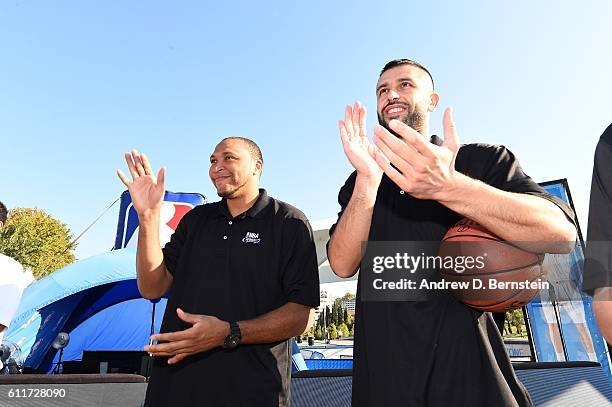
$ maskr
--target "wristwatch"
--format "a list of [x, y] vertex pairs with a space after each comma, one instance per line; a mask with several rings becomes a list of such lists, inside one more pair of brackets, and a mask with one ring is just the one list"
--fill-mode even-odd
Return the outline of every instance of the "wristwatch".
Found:
[[225, 339], [224, 343], [223, 348], [227, 350], [232, 350], [238, 347], [241, 341], [241, 333], [240, 328], [237, 322], [230, 322], [230, 333]]

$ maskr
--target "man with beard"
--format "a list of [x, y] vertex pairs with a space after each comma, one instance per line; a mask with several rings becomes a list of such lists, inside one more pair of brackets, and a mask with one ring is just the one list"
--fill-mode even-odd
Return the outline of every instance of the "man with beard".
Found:
[[[541, 252], [568, 252], [573, 245], [576, 233], [571, 209], [548, 194], [524, 173], [512, 153], [504, 147], [480, 144], [459, 145], [450, 108], [444, 113], [444, 141], [429, 132], [429, 114], [435, 110], [439, 101], [430, 73], [421, 64], [403, 58], [389, 62], [382, 70], [376, 89], [379, 124], [374, 131], [374, 145], [369, 142], [365, 126], [366, 110], [358, 102], [352, 107], [348, 106], [339, 127], [344, 152], [355, 169], [339, 192], [340, 213], [338, 221], [330, 230], [328, 257], [332, 269], [340, 277], [351, 277], [359, 270], [362, 259], [362, 243], [368, 241], [420, 241], [439, 242], [450, 227], [463, 217], [470, 218], [504, 239], [519, 242], [530, 242], [529, 250]], [[363, 300], [364, 265], [357, 291], [352, 406], [531, 406], [528, 394], [515, 375], [505, 350], [502, 339], [489, 314], [476, 311], [462, 304], [445, 292], [424, 301], [395, 301]]]
[[170, 241], [162, 250], [159, 241], [159, 211], [163, 201], [165, 170], [161, 169], [156, 178], [145, 154], [125, 153], [132, 181], [119, 171], [119, 176], [129, 190], [140, 224], [137, 254], [138, 287], [144, 298], [159, 298], [171, 288], [160, 332], [152, 337], [157, 342], [144, 349], [156, 357], [145, 401], [145, 406], [290, 406], [291, 348], [289, 338], [303, 333], [309, 324], [312, 311], [320, 303], [317, 259], [310, 226], [302, 212], [290, 205], [268, 196], [265, 190], [258, 188], [263, 162], [261, 151], [252, 140], [232, 136], [221, 141], [210, 157], [209, 175], [222, 201], [197, 206], [183, 217]]

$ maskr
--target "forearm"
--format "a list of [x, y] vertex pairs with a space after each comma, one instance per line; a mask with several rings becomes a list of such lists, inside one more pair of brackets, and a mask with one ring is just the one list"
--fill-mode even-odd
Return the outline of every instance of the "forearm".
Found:
[[328, 259], [331, 267], [335, 274], [344, 278], [353, 276], [357, 270], [362, 257], [362, 244], [368, 240], [372, 216], [378, 188], [379, 181], [357, 176], [353, 192], [350, 200], [342, 215], [330, 240], [328, 248]]
[[139, 228], [136, 263], [138, 288], [144, 298], [159, 298], [169, 289], [172, 279], [167, 271], [163, 262], [163, 253], [160, 246], [159, 231], [159, 211], [155, 211], [149, 215], [139, 217]]
[[612, 344], [612, 287], [603, 287], [595, 290], [593, 298], [593, 309], [597, 325], [602, 335], [609, 344]]
[[531, 251], [543, 253], [565, 253], [570, 251], [576, 238], [576, 231], [574, 226], [560, 209], [550, 201], [536, 196], [503, 191], [458, 173], [454, 186], [448, 189], [439, 201], [447, 207], [463, 216], [473, 220], [505, 240], [515, 242], [520, 246]]
[[308, 327], [311, 320], [311, 316], [314, 312], [312, 308], [299, 304], [290, 302], [272, 311], [251, 320], [238, 321], [240, 328], [242, 338], [241, 343], [245, 344], [270, 343], [287, 339], [302, 334]]

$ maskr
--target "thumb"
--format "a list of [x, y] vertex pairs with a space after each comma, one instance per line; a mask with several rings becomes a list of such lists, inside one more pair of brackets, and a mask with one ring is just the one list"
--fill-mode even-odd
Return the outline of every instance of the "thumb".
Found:
[[444, 137], [444, 141], [442, 145], [446, 147], [452, 151], [456, 154], [459, 148], [459, 144], [456, 127], [452, 115], [453, 111], [452, 107], [447, 107], [444, 113], [443, 120]]
[[164, 188], [165, 178], [165, 171], [166, 171], [164, 167], [161, 167], [159, 171], [157, 177], [157, 185], [162, 188]]
[[181, 320], [182, 320], [189, 323], [194, 324], [199, 320], [197, 315], [188, 313], [184, 311], [180, 308], [177, 308], [177, 314]]

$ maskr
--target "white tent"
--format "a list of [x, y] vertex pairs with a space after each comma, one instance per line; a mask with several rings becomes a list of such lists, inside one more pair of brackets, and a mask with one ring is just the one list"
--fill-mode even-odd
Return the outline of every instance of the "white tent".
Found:
[[357, 279], [357, 274], [350, 278], [345, 279], [341, 278], [334, 274], [330, 266], [327, 258], [326, 245], [329, 238], [329, 229], [335, 222], [337, 218], [329, 218], [311, 222], [317, 254], [320, 284], [340, 282], [344, 282]]

